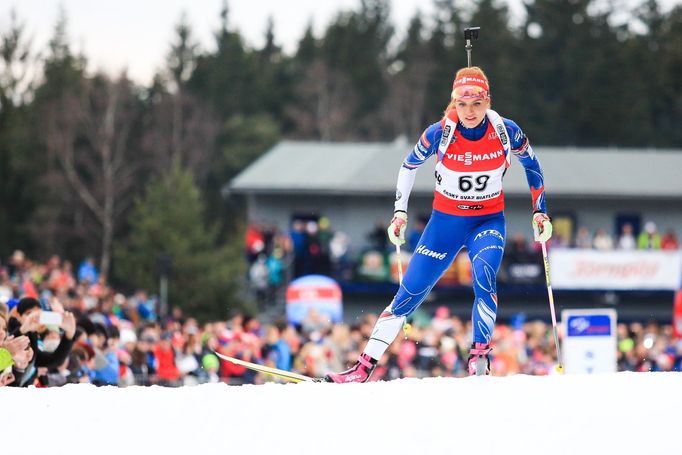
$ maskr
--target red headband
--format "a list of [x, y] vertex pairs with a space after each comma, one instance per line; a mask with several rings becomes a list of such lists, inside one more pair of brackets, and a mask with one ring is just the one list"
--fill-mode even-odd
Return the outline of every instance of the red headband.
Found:
[[454, 81], [452, 93], [451, 95], [453, 99], [469, 98], [472, 99], [487, 99], [489, 96], [489, 86], [487, 81], [481, 77], [463, 76]]

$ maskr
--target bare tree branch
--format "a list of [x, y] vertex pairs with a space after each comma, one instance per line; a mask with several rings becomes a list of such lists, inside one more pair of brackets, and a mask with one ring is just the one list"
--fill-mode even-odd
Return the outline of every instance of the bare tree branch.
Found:
[[103, 274], [107, 275], [111, 258], [114, 232], [121, 222], [123, 213], [130, 207], [131, 194], [135, 187], [135, 177], [140, 170], [139, 153], [130, 150], [130, 134], [133, 124], [138, 120], [140, 113], [127, 107], [134, 106], [134, 93], [130, 89], [130, 83], [123, 77], [114, 83], [102, 75], [83, 81], [83, 93], [80, 97], [73, 93], [63, 93], [58, 104], [54, 104], [45, 112], [46, 136], [48, 149], [57, 159], [65, 179], [76, 196], [94, 216], [99, 228], [87, 234], [99, 238], [101, 249], [100, 266]]

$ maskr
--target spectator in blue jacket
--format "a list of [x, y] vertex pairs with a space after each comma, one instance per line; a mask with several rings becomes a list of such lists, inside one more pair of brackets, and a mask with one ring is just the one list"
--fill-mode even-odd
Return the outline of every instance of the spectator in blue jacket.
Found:
[[79, 267], [78, 274], [78, 281], [82, 283], [87, 282], [91, 284], [97, 283], [99, 275], [96, 267], [92, 258], [89, 257], [82, 261]]
[[291, 349], [286, 341], [280, 336], [286, 327], [286, 323], [278, 323], [277, 325], [271, 326], [266, 330], [266, 336], [265, 357], [270, 364], [276, 368], [289, 371], [292, 365], [292, 356]]

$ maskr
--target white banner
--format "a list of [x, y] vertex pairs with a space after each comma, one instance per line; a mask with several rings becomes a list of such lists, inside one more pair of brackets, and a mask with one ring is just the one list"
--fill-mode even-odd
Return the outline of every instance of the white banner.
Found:
[[557, 249], [550, 250], [550, 271], [552, 284], [555, 289], [574, 289], [643, 290], [676, 290], [680, 288], [682, 277], [682, 254], [678, 251], [603, 251], [580, 249]]
[[614, 309], [591, 309], [587, 310], [562, 310], [561, 319], [564, 326], [563, 353], [564, 370], [568, 374], [582, 374], [615, 373], [617, 369], [617, 336], [616, 331], [617, 315]]

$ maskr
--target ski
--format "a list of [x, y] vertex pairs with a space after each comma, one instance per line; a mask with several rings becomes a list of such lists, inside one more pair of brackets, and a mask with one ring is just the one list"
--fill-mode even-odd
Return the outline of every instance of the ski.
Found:
[[255, 371], [276, 377], [295, 383], [306, 382], [324, 382], [324, 379], [315, 378], [292, 372], [266, 366], [250, 362], [224, 355], [214, 351], [215, 354], [220, 358], [224, 360], [251, 370]]

